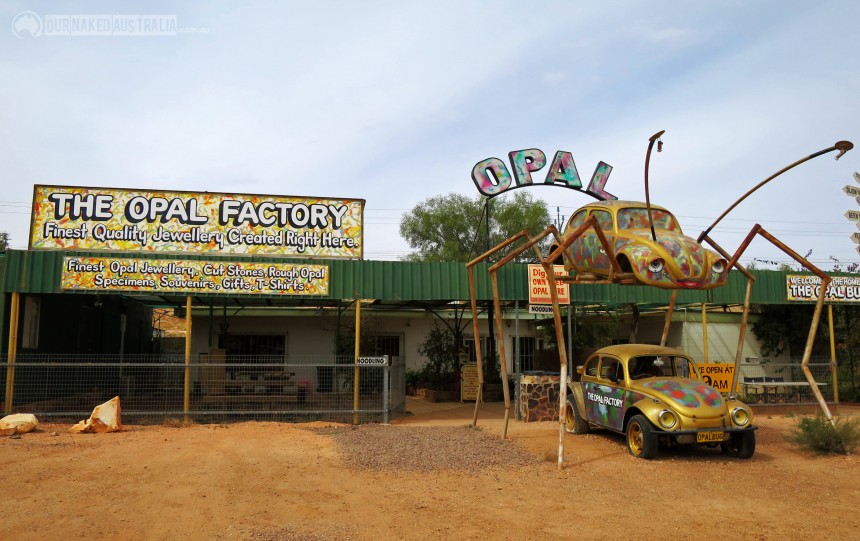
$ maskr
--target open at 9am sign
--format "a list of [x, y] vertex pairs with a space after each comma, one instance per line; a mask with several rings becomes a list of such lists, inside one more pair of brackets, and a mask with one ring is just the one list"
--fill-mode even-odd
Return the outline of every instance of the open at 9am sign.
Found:
[[149, 191], [108, 188], [93, 188], [36, 185], [34, 191], [29, 248], [55, 250], [99, 250], [129, 252], [208, 252], [239, 255], [264, 255], [309, 258], [361, 258], [363, 253], [363, 218], [364, 200], [189, 192]]
[[706, 383], [718, 391], [723, 394], [729, 393], [734, 373], [734, 364], [724, 363], [706, 363], [698, 365], [699, 372]]
[[[528, 264], [529, 288], [529, 304], [551, 304], [552, 302], [549, 287], [549, 283], [542, 265]], [[557, 281], [556, 286], [558, 294], [559, 304], [570, 304], [569, 285], [566, 283], [561, 283]], [[557, 275], [564, 273], [564, 265], [555, 265], [554, 270]]]
[[94, 291], [116, 291], [150, 293], [297, 295], [327, 295], [329, 291], [329, 268], [325, 265], [187, 260], [165, 260], [100, 257], [65, 257], [60, 283], [63, 290]]

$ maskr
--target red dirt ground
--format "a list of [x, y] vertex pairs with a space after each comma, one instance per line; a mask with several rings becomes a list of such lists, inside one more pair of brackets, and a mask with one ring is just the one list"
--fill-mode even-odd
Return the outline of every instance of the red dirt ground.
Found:
[[[539, 457], [537, 464], [461, 471], [445, 467], [426, 472], [393, 469], [371, 470], [349, 465], [334, 432], [345, 427], [258, 422], [223, 425], [159, 426], [129, 426], [121, 433], [71, 435], [67, 425], [42, 424], [39, 430], [16, 439], [0, 438], [0, 483], [4, 519], [0, 525], [0, 539], [260, 539], [264, 540], [383, 539], [654, 539], [855, 540], [860, 534], [857, 506], [860, 502], [860, 459], [856, 456], [817, 456], [800, 450], [783, 439], [797, 421], [785, 415], [758, 415], [758, 450], [752, 460], [732, 460], [710, 450], [664, 452], [656, 461], [635, 460], [627, 454], [621, 437], [605, 433], [566, 437], [565, 469], [556, 470], [557, 423], [510, 423], [508, 443]], [[471, 419], [473, 406], [436, 406], [410, 401], [417, 414], [396, 419], [387, 429], [406, 436], [413, 426], [465, 426]], [[484, 434], [501, 436], [501, 404], [485, 404], [478, 425]], [[432, 438], [424, 438], [410, 450], [417, 460], [434, 451]], [[839, 413], [859, 415], [860, 408], [842, 406]], [[449, 462], [456, 466], [459, 457], [454, 453]]]

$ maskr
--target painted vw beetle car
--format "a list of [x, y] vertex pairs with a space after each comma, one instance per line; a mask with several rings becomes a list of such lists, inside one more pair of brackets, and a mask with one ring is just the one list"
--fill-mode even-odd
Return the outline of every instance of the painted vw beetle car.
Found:
[[[727, 261], [715, 252], [702, 247], [696, 240], [684, 235], [675, 217], [667, 209], [651, 204], [651, 212], [656, 240], [652, 237], [647, 207], [644, 202], [616, 200], [608, 200], [587, 204], [576, 211], [567, 222], [563, 235], [568, 237], [581, 226], [589, 216], [594, 216], [614, 253], [622, 272], [633, 274], [637, 283], [667, 289], [711, 289], [723, 285], [728, 278]], [[605, 277], [610, 274], [611, 262], [593, 228], [588, 228], [570, 245], [569, 252], [577, 274], [588, 273]]]
[[569, 390], [566, 407], [566, 431], [576, 434], [588, 433], [592, 425], [625, 434], [629, 454], [639, 458], [656, 457], [659, 445], [668, 446], [679, 444], [721, 446], [724, 453], [743, 458], [750, 458], [755, 450], [755, 430], [751, 408], [738, 400], [724, 397], [701, 379], [693, 360], [673, 348], [641, 344], [628, 344], [602, 348], [589, 357], [585, 364], [577, 369], [581, 376], [579, 381], [568, 381]]

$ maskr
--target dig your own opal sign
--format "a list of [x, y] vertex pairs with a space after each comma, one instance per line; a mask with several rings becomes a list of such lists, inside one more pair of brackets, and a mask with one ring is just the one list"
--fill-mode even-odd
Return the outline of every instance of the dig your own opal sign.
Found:
[[535, 148], [508, 152], [511, 169], [500, 159], [493, 157], [478, 162], [472, 169], [472, 178], [479, 191], [490, 199], [509, 190], [522, 187], [540, 185], [558, 186], [584, 192], [599, 200], [614, 200], [618, 198], [605, 190], [605, 185], [613, 167], [603, 161], [599, 162], [586, 189], [582, 189], [583, 185], [571, 153], [564, 151], [557, 151], [549, 167], [542, 183], [535, 183], [531, 175], [546, 167], [547, 157], [541, 150]]

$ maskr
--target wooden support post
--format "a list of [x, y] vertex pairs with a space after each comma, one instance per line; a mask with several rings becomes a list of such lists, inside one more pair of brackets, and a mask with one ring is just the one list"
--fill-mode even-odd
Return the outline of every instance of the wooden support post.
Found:
[[470, 292], [470, 298], [472, 318], [473, 333], [475, 348], [478, 379], [478, 386], [473, 417], [472, 426], [476, 427], [480, 404], [482, 400], [482, 395], [484, 382], [483, 379], [482, 356], [480, 340], [475, 284], [473, 266], [467, 266]]
[[562, 470], [564, 462], [564, 444], [566, 413], [566, 406], [568, 386], [568, 362], [566, 354], [566, 348], [561, 320], [559, 302], [554, 267], [548, 257], [542, 264], [547, 277], [553, 308], [554, 325], [556, 334], [560, 366], [559, 413], [559, 429], [557, 464], [558, 470]]
[[678, 289], [672, 290], [670, 303], [665, 316], [664, 327], [660, 345], [662, 346], [666, 346], [671, 323], [672, 317], [676, 302], [678, 293]]
[[830, 362], [833, 383], [834, 395], [834, 403], [838, 406], [839, 402], [838, 383], [838, 379], [836, 359], [835, 341], [834, 330], [832, 305], [828, 305], [828, 318], [830, 341], [831, 363]]
[[506, 439], [508, 425], [511, 405], [509, 387], [507, 367], [502, 325], [502, 313], [499, 298], [498, 282], [496, 273], [492, 272], [491, 277], [494, 299], [495, 332], [498, 340], [500, 371], [505, 409], [504, 416], [503, 439]]
[[744, 306], [739, 331], [739, 335], [738, 346], [736, 352], [731, 386], [729, 394], [729, 398], [735, 398], [737, 393], [738, 388], [740, 365], [745, 339], [746, 330], [748, 325], [748, 318], [753, 280], [749, 275], [747, 282], [745, 294]]
[[11, 300], [8, 353], [8, 360], [6, 382], [4, 411], [7, 416], [12, 413], [14, 393], [14, 387], [15, 365], [17, 350], [17, 343], [19, 314], [20, 294], [13, 291]]

